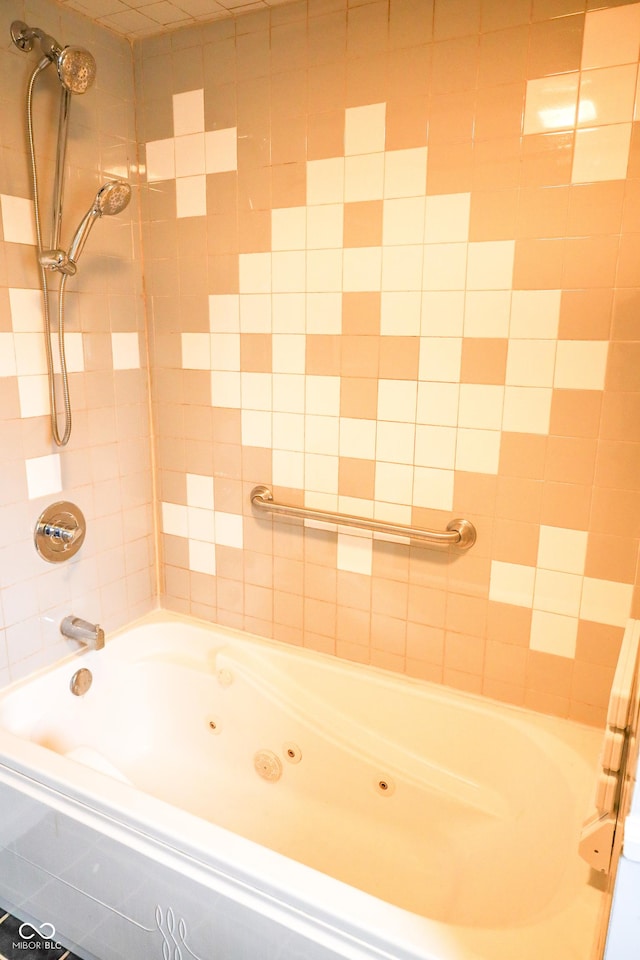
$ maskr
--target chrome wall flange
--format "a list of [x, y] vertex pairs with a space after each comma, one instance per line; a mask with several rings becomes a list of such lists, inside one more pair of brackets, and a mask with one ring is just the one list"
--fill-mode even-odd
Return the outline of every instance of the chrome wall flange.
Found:
[[18, 20], [12, 22], [10, 30], [12, 41], [18, 48], [24, 52], [30, 52], [33, 47], [33, 33], [25, 22]]
[[86, 529], [86, 522], [81, 510], [73, 503], [66, 501], [59, 501], [47, 507], [39, 517], [35, 527], [34, 540], [36, 548], [41, 557], [49, 562], [60, 562], [71, 558], [81, 547], [85, 537]]

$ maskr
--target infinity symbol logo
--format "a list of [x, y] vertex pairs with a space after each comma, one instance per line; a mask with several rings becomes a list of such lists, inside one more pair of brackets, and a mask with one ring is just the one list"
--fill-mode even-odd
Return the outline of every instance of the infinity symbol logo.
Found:
[[45, 922], [39, 928], [27, 922], [21, 924], [18, 931], [21, 938], [27, 940], [32, 939], [37, 936], [41, 937], [45, 940], [53, 940], [55, 936], [55, 927], [53, 924]]

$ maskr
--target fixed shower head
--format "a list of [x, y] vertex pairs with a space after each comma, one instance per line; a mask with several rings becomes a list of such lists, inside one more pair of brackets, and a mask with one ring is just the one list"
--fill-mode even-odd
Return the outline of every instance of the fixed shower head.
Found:
[[91, 86], [95, 79], [96, 73], [96, 65], [95, 60], [91, 53], [80, 47], [67, 46], [63, 48], [55, 39], [38, 28], [30, 28], [22, 21], [14, 21], [11, 26], [11, 34], [14, 44], [24, 51], [29, 52], [33, 47], [34, 40], [38, 40], [44, 55], [47, 59], [55, 64], [60, 81], [65, 89], [74, 94], [82, 94]]
[[109, 216], [116, 215], [126, 208], [131, 198], [131, 187], [125, 180], [113, 180], [106, 183], [99, 189], [92, 205], [83, 218], [75, 233], [68, 251], [68, 260], [75, 264], [83, 249], [92, 227], [95, 221], [105, 215]]

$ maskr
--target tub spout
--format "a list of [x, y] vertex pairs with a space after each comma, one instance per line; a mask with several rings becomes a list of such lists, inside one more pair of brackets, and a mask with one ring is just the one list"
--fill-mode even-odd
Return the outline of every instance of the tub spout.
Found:
[[103, 648], [105, 643], [104, 630], [97, 624], [90, 623], [80, 618], [72, 616], [66, 616], [60, 624], [60, 631], [64, 636], [77, 641], [85, 645], [91, 649], [99, 650]]

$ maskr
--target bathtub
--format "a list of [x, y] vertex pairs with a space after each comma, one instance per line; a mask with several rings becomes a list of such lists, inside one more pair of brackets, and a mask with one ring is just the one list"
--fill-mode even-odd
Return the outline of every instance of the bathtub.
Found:
[[[601, 737], [598, 730], [158, 611], [109, 638], [103, 651], [85, 651], [4, 690], [0, 698], [0, 903], [24, 920], [46, 926], [87, 960], [330, 960], [541, 960], [589, 960], [598, 956], [604, 894], [576, 847], [590, 795]], [[83, 667], [92, 673], [91, 687], [80, 697], [70, 692], [70, 679]]]

